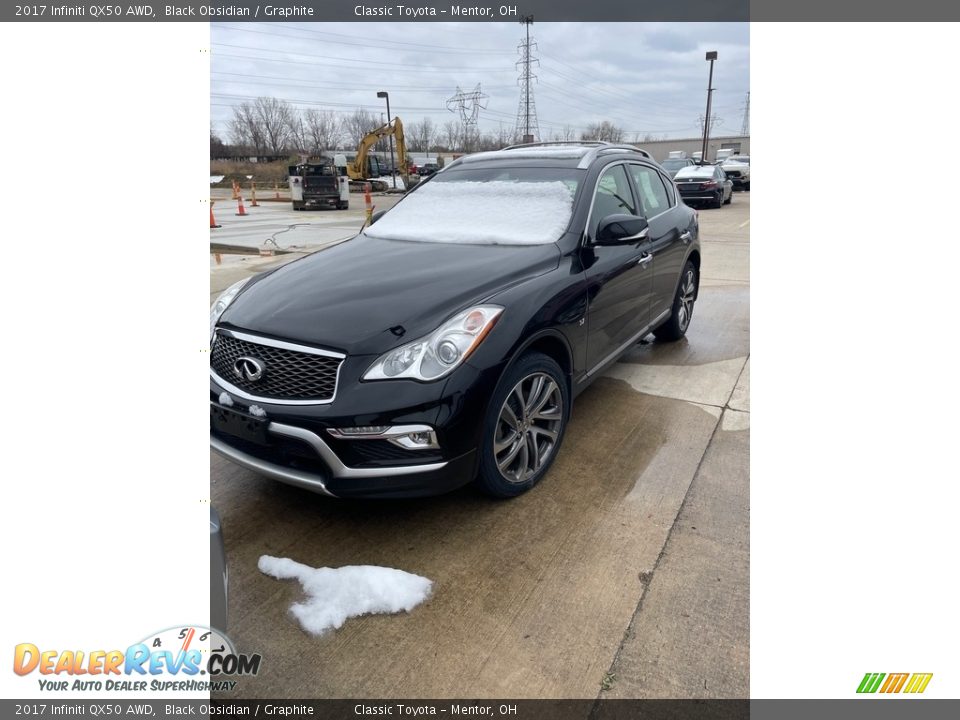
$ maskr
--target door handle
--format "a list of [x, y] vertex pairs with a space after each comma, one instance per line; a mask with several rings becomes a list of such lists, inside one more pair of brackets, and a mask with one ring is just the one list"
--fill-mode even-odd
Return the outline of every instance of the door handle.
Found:
[[692, 238], [692, 235], [690, 231], [683, 231], [685, 232], [681, 233], [680, 238], [684, 243], [689, 243]]
[[638, 259], [637, 264], [641, 265], [645, 267], [649, 262], [653, 260], [653, 255], [650, 253], [646, 253]]

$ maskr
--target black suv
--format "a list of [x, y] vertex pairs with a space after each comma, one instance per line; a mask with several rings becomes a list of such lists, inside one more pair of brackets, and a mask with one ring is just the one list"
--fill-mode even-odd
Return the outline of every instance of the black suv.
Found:
[[352, 239], [230, 287], [211, 310], [211, 448], [232, 461], [272, 478], [337, 497], [430, 495], [448, 491], [475, 479], [486, 492], [503, 497], [517, 496], [540, 481], [558, 454], [575, 397], [618, 357], [651, 332], [660, 340], [677, 340], [686, 333], [697, 295], [701, 260], [697, 214], [682, 202], [668, 174], [641, 149], [598, 143], [524, 145], [460, 158], [422, 183]]

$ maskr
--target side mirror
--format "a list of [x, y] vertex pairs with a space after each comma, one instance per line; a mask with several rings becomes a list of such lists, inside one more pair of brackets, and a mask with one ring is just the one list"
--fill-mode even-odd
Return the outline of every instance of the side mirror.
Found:
[[381, 217], [385, 215], [386, 210], [382, 210], [376, 212], [371, 216], [370, 225], [372, 225], [378, 221]]
[[638, 241], [647, 238], [649, 230], [646, 218], [625, 214], [612, 214], [602, 219], [599, 224], [595, 244], [600, 245], [610, 245], [625, 244]]

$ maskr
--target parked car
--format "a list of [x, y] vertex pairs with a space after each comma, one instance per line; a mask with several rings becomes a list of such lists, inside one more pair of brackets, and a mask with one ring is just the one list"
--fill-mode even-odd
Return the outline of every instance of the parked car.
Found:
[[746, 191], [750, 191], [750, 160], [749, 156], [739, 155], [735, 155], [726, 159], [721, 166], [726, 174], [734, 184], [735, 188], [741, 188]]
[[676, 176], [677, 172], [684, 168], [694, 166], [698, 164], [691, 158], [668, 158], [661, 163], [661, 166], [669, 173], [672, 178]]
[[420, 176], [427, 176], [431, 175], [435, 173], [440, 169], [438, 164], [434, 163], [426, 163], [421, 166], [420, 171]]
[[720, 208], [724, 204], [731, 204], [733, 191], [733, 184], [719, 165], [702, 165], [681, 169], [673, 179], [684, 201], [689, 204], [708, 204], [713, 207]]
[[210, 572], [211, 576], [210, 593], [210, 627], [222, 631], [227, 631], [228, 567], [224, 547], [220, 516], [211, 505], [210, 510]]
[[698, 291], [701, 258], [697, 213], [679, 200], [669, 176], [644, 152], [629, 146], [523, 146], [463, 157], [414, 189], [354, 238], [235, 284], [220, 296], [211, 310], [210, 396], [212, 449], [231, 461], [278, 480], [337, 497], [429, 495], [451, 490], [475, 479], [483, 490], [499, 498], [519, 495], [540, 481], [558, 456], [575, 397], [619, 357], [651, 332], [661, 341], [678, 340], [688, 331]]

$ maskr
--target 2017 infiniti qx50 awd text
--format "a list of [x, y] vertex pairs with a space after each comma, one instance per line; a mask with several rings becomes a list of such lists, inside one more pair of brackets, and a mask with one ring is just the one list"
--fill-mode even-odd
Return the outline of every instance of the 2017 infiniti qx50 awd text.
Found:
[[520, 146], [461, 158], [426, 180], [354, 238], [231, 286], [215, 303], [211, 313], [211, 447], [222, 456], [267, 476], [337, 497], [429, 495], [451, 490], [475, 479], [487, 493], [509, 498], [532, 488], [547, 472], [560, 449], [575, 397], [608, 366], [650, 331], [663, 340], [679, 340], [688, 328], [697, 296], [701, 258], [696, 213], [682, 202], [669, 175], [641, 149], [597, 143]]

